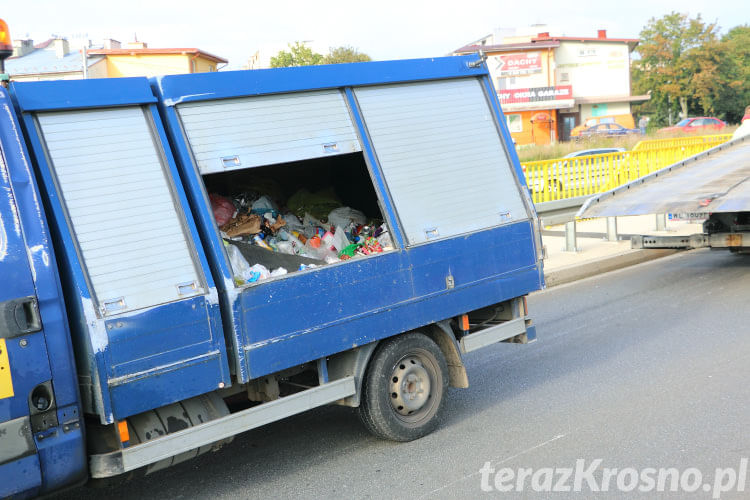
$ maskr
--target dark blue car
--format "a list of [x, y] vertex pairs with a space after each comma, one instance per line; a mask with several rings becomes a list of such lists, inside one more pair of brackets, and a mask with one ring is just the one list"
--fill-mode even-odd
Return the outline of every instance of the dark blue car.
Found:
[[640, 135], [641, 131], [638, 129], [630, 129], [616, 123], [602, 123], [587, 128], [581, 131], [578, 137], [581, 138], [603, 136], [623, 136], [631, 134], [636, 134]]

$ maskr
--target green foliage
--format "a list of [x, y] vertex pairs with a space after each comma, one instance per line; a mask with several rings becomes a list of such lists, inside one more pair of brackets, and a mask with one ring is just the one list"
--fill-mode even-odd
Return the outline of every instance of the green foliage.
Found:
[[722, 115], [730, 122], [736, 123], [741, 120], [745, 106], [750, 105], [750, 26], [742, 25], [732, 29], [722, 38], [723, 60], [722, 58], [723, 85], [718, 93], [715, 107], [717, 114]]
[[366, 62], [372, 60], [370, 56], [364, 53], [359, 52], [358, 50], [350, 46], [342, 46], [338, 47], [331, 47], [329, 50], [329, 54], [324, 57], [324, 63], [327, 64], [347, 63], [354, 62]]
[[272, 68], [298, 66], [305, 66], [323, 64], [323, 56], [313, 51], [303, 43], [296, 41], [293, 45], [288, 43], [289, 51], [282, 50], [275, 56], [270, 58], [270, 64]]
[[704, 115], [717, 116], [731, 122], [739, 122], [745, 105], [750, 104], [750, 26], [737, 26], [720, 39], [718, 35], [718, 26], [714, 23], [704, 23], [699, 15], [692, 20], [685, 14], [673, 12], [659, 19], [651, 18], [640, 34], [641, 41], [637, 49], [641, 59], [633, 60], [632, 71], [634, 93], [642, 94], [650, 91], [652, 99], [633, 108], [636, 114], [650, 113], [653, 126], [665, 126], [670, 109], [675, 120], [680, 112], [688, 116]]
[[350, 46], [331, 47], [328, 54], [324, 56], [313, 51], [303, 43], [298, 41], [293, 44], [289, 44], [289, 51], [284, 50], [280, 51], [277, 55], [271, 58], [270, 65], [275, 68], [279, 67], [302, 66], [325, 64], [331, 64], [355, 62], [364, 62], [372, 60], [370, 56]]
[[[651, 18], [640, 34], [641, 40], [637, 49], [641, 59], [635, 61], [633, 67], [633, 86], [637, 93], [651, 92], [651, 99], [639, 107], [641, 112], [651, 112], [655, 124], [665, 124], [670, 108], [675, 118], [679, 111], [687, 115], [694, 114], [701, 105], [696, 98], [696, 88], [695, 75], [712, 62], [705, 57], [712, 54], [710, 50], [703, 50], [708, 46], [714, 47], [718, 40], [718, 27], [714, 24], [705, 24], [699, 15], [694, 19], [689, 19], [687, 15], [673, 12], [659, 19]], [[702, 83], [706, 85], [709, 81], [705, 78]]]

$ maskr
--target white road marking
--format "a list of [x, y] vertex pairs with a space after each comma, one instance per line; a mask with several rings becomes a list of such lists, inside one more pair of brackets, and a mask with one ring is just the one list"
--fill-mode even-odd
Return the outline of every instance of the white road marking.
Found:
[[[496, 466], [505, 463], [518, 457], [540, 448], [549, 444], [566, 436], [568, 434], [559, 434], [550, 439], [522, 451], [511, 456], [495, 462], [491, 465]], [[420, 500], [434, 494], [466, 479], [479, 475], [481, 472], [478, 470], [475, 472], [464, 476], [441, 487], [431, 491], [417, 498], [417, 500]], [[496, 457], [489, 461], [493, 462], [501, 457]]]

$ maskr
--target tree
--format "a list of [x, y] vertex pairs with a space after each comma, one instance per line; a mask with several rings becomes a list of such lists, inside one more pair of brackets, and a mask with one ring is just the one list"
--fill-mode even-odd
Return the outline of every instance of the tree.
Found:
[[297, 66], [305, 66], [322, 64], [324, 57], [320, 54], [313, 51], [303, 43], [297, 41], [293, 45], [288, 43], [289, 51], [282, 50], [275, 56], [270, 58], [270, 64], [272, 68]]
[[358, 50], [350, 46], [342, 46], [338, 47], [331, 47], [329, 50], [329, 54], [324, 57], [324, 63], [327, 64], [347, 63], [354, 62], [366, 62], [372, 60], [370, 56], [364, 53], [359, 52]]
[[270, 65], [275, 68], [279, 67], [302, 66], [325, 64], [330, 64], [372, 61], [371, 57], [350, 46], [331, 47], [328, 54], [324, 56], [313, 51], [303, 43], [298, 41], [293, 44], [288, 44], [289, 51], [284, 50], [280, 51], [277, 55], [271, 58]]
[[732, 29], [721, 39], [722, 51], [722, 60], [721, 67], [723, 76], [722, 83], [715, 105], [717, 115], [732, 123], [740, 122], [745, 107], [750, 104], [750, 26], [742, 25]]
[[[680, 110], [683, 117], [687, 116], [691, 111], [711, 109], [715, 100], [712, 96], [718, 92], [719, 82], [716, 78], [721, 57], [719, 52], [718, 27], [715, 23], [705, 24], [699, 15], [694, 19], [689, 19], [687, 14], [673, 12], [659, 19], [651, 18], [640, 34], [641, 41], [637, 50], [641, 58], [633, 62], [633, 78], [634, 90], [638, 93], [651, 92], [651, 100], [638, 107], [643, 111], [652, 112], [657, 123], [664, 123], [669, 112]], [[700, 91], [704, 98], [696, 98]]]

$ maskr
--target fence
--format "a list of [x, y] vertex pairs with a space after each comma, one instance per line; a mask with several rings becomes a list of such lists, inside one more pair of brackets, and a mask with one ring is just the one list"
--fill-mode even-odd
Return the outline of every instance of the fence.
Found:
[[591, 195], [614, 188], [677, 162], [729, 140], [732, 135], [713, 135], [692, 137], [642, 141], [631, 151], [577, 157], [524, 162], [522, 166], [534, 203], [539, 203]]
[[633, 150], [636, 151], [658, 149], [666, 147], [683, 146], [703, 145], [711, 147], [727, 142], [731, 138], [732, 134], [718, 134], [716, 135], [710, 135], [686, 137], [672, 138], [649, 140], [644, 140], [637, 143]]

